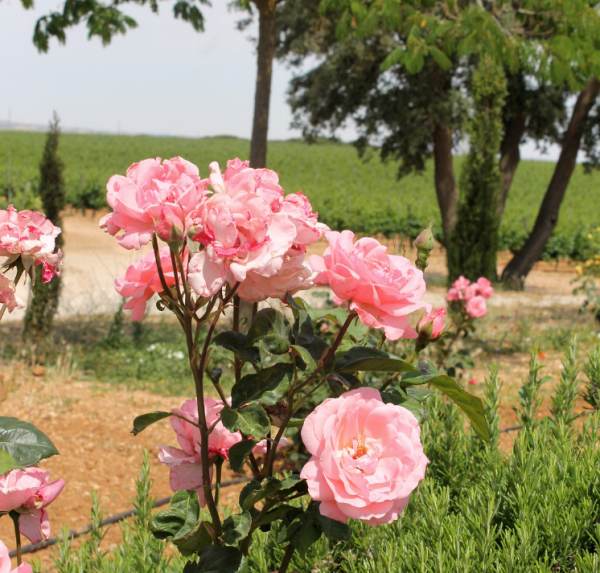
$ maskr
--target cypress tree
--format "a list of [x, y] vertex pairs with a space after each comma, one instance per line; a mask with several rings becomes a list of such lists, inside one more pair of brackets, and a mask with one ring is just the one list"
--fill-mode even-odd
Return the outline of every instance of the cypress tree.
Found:
[[507, 91], [506, 80], [503, 69], [490, 58], [483, 56], [473, 74], [472, 87], [474, 112], [469, 122], [469, 138], [470, 148], [461, 173], [460, 186], [460, 199], [457, 222], [449, 247], [448, 259], [449, 282], [461, 275], [473, 280], [483, 276], [491, 280], [497, 280], [497, 253], [499, 224], [498, 205], [501, 188], [501, 178], [498, 163], [498, 155], [503, 134], [502, 113]]
[[[58, 153], [60, 134], [60, 120], [55, 112], [49, 126], [44, 150], [40, 165], [40, 179], [38, 192], [41, 198], [45, 214], [55, 225], [62, 227], [61, 213], [65, 206], [65, 194], [63, 174], [63, 164]], [[62, 280], [60, 276], [55, 277], [49, 284], [43, 284], [41, 278], [41, 267], [36, 267], [35, 272], [35, 277], [25, 319], [23, 336], [32, 344], [35, 351], [43, 353], [44, 348], [48, 341], [59, 302]], [[57, 238], [57, 247], [62, 248], [64, 241], [61, 233]]]

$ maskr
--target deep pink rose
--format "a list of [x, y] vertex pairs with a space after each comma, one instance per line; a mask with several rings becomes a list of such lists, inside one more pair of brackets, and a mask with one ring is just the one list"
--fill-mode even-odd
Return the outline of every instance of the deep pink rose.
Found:
[[468, 315], [473, 318], [480, 318], [486, 315], [487, 311], [487, 307], [485, 299], [483, 296], [476, 295], [471, 298], [466, 302], [465, 309]]
[[444, 329], [447, 310], [443, 307], [434, 309], [430, 312], [425, 314], [418, 323], [417, 329], [419, 333], [425, 333], [428, 339], [433, 340], [437, 339], [442, 333]]
[[198, 168], [179, 156], [162, 162], [160, 158], [144, 160], [129, 167], [125, 176], [117, 175], [110, 178], [107, 185], [107, 202], [113, 211], [101, 219], [100, 226], [112, 235], [116, 236], [119, 244], [128, 249], [138, 249], [151, 240], [152, 234], [156, 233], [165, 241], [183, 237], [186, 229], [185, 224], [188, 214], [198, 206], [205, 195], [208, 182], [200, 178]]
[[35, 467], [23, 469], [16, 469], [0, 477], [0, 511], [16, 511], [20, 514], [19, 523], [21, 533], [27, 537], [33, 544], [50, 537], [50, 525], [47, 512], [45, 508], [53, 502], [63, 490], [65, 484], [64, 480], [57, 480], [50, 482], [48, 471]]
[[426, 288], [423, 273], [404, 257], [388, 254], [386, 247], [373, 238], [362, 238], [355, 242], [352, 231], [332, 232], [325, 233], [329, 246], [322, 257], [312, 256], [310, 262], [314, 269], [319, 272], [315, 282], [329, 285], [333, 292], [334, 301], [338, 304], [349, 303], [349, 309], [356, 311], [361, 321], [369, 327], [383, 329], [387, 338], [391, 340], [416, 337], [416, 332], [409, 322], [409, 315], [428, 306], [423, 300]]
[[0, 573], [32, 573], [32, 569], [30, 565], [26, 563], [22, 563], [21, 565], [14, 569], [12, 569], [11, 559], [10, 558], [8, 549], [4, 543], [0, 540]]
[[[156, 264], [154, 251], [148, 253], [127, 268], [124, 277], [115, 280], [115, 289], [126, 301], [123, 308], [132, 310], [132, 320], [139, 321], [143, 319], [147, 301], [156, 294], [163, 291], [162, 285]], [[161, 265], [167, 286], [172, 287], [175, 282], [169, 248], [163, 245], [159, 250]]]
[[21, 300], [17, 298], [14, 283], [2, 274], [0, 274], [0, 307], [6, 305], [7, 310], [11, 313], [15, 308], [19, 308], [23, 306], [23, 304]]
[[301, 433], [302, 441], [312, 456], [302, 470], [301, 477], [307, 480], [310, 497], [320, 502], [320, 514], [344, 523], [350, 518], [362, 520], [371, 525], [388, 523], [397, 519], [407, 504], [411, 493], [423, 478], [428, 461], [423, 452], [418, 421], [410, 411], [400, 406], [383, 403], [379, 391], [371, 388], [360, 388], [346, 393], [337, 398], [326, 399], [305, 419]]
[[60, 251], [56, 252], [56, 238], [61, 232], [60, 228], [55, 225], [41, 213], [28, 210], [17, 211], [14, 207], [10, 206], [5, 210], [0, 210], [0, 257], [8, 257], [9, 262], [19, 256], [27, 270], [34, 264], [39, 264], [52, 271], [52, 275], [48, 275], [48, 270], [44, 271], [43, 275], [46, 282], [58, 273], [62, 255]]

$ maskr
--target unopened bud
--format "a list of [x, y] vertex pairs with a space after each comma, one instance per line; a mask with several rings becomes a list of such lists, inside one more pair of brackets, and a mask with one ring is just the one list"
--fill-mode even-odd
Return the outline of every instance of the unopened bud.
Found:
[[435, 245], [435, 241], [432, 230], [431, 225], [425, 229], [418, 235], [413, 244], [417, 251], [416, 265], [420, 270], [424, 271], [427, 266], [429, 256]]

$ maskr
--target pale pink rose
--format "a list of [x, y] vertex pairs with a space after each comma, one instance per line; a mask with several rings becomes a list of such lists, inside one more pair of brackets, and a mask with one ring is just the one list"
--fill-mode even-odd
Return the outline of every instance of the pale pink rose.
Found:
[[306, 197], [300, 194], [284, 195], [276, 173], [267, 169], [253, 169], [237, 158], [228, 162], [227, 168], [223, 174], [216, 162], [210, 164], [210, 185], [212, 194], [188, 216], [187, 225], [191, 238], [204, 247], [190, 259], [189, 281], [194, 291], [201, 297], [211, 297], [226, 284], [239, 285], [238, 295], [245, 300], [258, 301], [270, 297], [283, 297], [287, 293], [312, 286], [313, 271], [304, 261], [306, 246], [320, 238], [325, 226], [319, 223]]
[[[189, 216], [190, 227], [196, 231], [192, 239], [202, 244], [213, 263], [222, 265], [222, 275], [231, 281], [243, 282], [248, 272], [255, 271], [264, 276], [274, 276], [282, 266], [284, 254], [294, 245], [297, 232], [295, 225], [286, 214], [279, 212], [284, 193], [277, 183], [276, 174], [267, 170], [253, 170], [248, 167], [235, 172], [228, 168], [223, 176], [216, 164], [211, 164], [211, 183], [215, 192]], [[256, 171], [264, 172], [262, 176], [256, 175]]]
[[[253, 449], [252, 452], [255, 456], [260, 457], [265, 455], [267, 451], [267, 442], [264, 438], [256, 444]], [[278, 450], [288, 447], [293, 444], [288, 438], [282, 437], [278, 444]]]
[[314, 269], [319, 272], [315, 282], [329, 285], [332, 290], [335, 304], [349, 303], [349, 309], [356, 311], [361, 321], [369, 327], [383, 329], [387, 338], [391, 340], [416, 337], [416, 332], [409, 322], [409, 315], [428, 306], [423, 299], [426, 287], [422, 272], [418, 269], [405, 257], [388, 254], [386, 247], [373, 238], [362, 238], [354, 243], [354, 234], [350, 230], [341, 232], [327, 232], [325, 235], [329, 243], [323, 257], [311, 257], [310, 262]]
[[433, 340], [437, 339], [442, 333], [444, 329], [447, 311], [443, 306], [432, 310], [431, 312], [425, 314], [418, 323], [417, 329], [419, 333], [425, 333], [428, 339]]
[[0, 540], [0, 573], [32, 573], [32, 569], [30, 565], [26, 563], [22, 563], [22, 564], [13, 570], [11, 562], [8, 549], [4, 543]]
[[284, 299], [287, 294], [293, 294], [301, 290], [305, 290], [313, 286], [316, 274], [306, 259], [304, 252], [296, 249], [291, 249], [284, 257], [283, 263], [278, 273], [272, 277], [265, 277], [256, 272], [248, 273], [245, 281], [241, 283], [237, 293], [242, 300], [253, 302], [264, 300], [268, 298], [277, 298]]
[[[198, 411], [196, 399], [191, 399], [184, 402], [181, 407], [172, 410], [171, 424], [177, 438], [180, 448], [161, 446], [159, 453], [159, 460], [170, 467], [170, 486], [174, 491], [185, 490], [196, 490], [202, 506], [205, 502], [202, 487], [202, 473], [200, 439], [200, 434], [198, 426]], [[240, 432], [232, 432], [225, 428], [220, 420], [220, 413], [223, 407], [223, 403], [212, 398], [204, 398], [205, 413], [210, 433], [208, 443], [211, 461], [218, 457], [228, 459], [229, 449], [242, 439]]]
[[475, 284], [477, 290], [477, 294], [487, 299], [488, 299], [494, 294], [494, 290], [491, 283], [488, 279], [484, 277], [480, 277]]
[[343, 523], [350, 518], [362, 520], [371, 525], [389, 523], [397, 519], [407, 504], [411, 493], [423, 478], [428, 461], [423, 451], [418, 421], [410, 411], [400, 406], [384, 403], [378, 390], [371, 388], [358, 388], [335, 398], [326, 399], [305, 419], [301, 433], [302, 440], [311, 457], [299, 475], [307, 481], [310, 497], [320, 502], [320, 514]]
[[113, 211], [101, 219], [100, 226], [112, 235], [116, 236], [119, 244], [128, 249], [138, 249], [151, 240], [152, 234], [156, 233], [165, 241], [183, 237], [186, 229], [185, 224], [188, 214], [200, 204], [205, 196], [208, 182], [200, 178], [198, 168], [179, 156], [162, 162], [160, 158], [144, 160], [129, 167], [125, 176], [117, 175], [110, 178], [107, 185], [107, 202]]
[[[46, 264], [54, 269], [53, 275], [57, 274], [61, 259], [61, 252], [55, 253], [56, 247], [56, 238], [61, 232], [60, 228], [56, 226], [40, 212], [26, 210], [18, 211], [10, 206], [5, 210], [0, 210], [0, 257], [7, 257], [11, 261], [19, 257], [27, 270], [34, 264]], [[47, 278], [48, 273], [44, 273]]]
[[[123, 277], [115, 280], [115, 289], [126, 301], [123, 308], [132, 310], [132, 320], [139, 321], [143, 319], [147, 301], [152, 298], [155, 294], [164, 291], [162, 286], [157, 267], [154, 251], [148, 253], [128, 267]], [[171, 287], [175, 284], [175, 280], [169, 248], [164, 246], [159, 249], [161, 265], [167, 286]]]
[[314, 212], [308, 199], [303, 193], [294, 193], [286, 196], [281, 204], [281, 212], [285, 213], [296, 226], [296, 234], [295, 245], [307, 245], [318, 241], [329, 228], [318, 221], [318, 214]]
[[65, 485], [64, 480], [49, 481], [49, 472], [40, 468], [32, 467], [23, 469], [16, 469], [0, 477], [0, 511], [16, 511], [20, 514], [19, 521], [20, 532], [27, 537], [33, 544], [50, 537], [50, 525], [46, 509], [58, 496], [62, 491]]
[[480, 318], [484, 316], [487, 312], [487, 307], [486, 302], [484, 297], [478, 295], [472, 297], [466, 302], [465, 309], [468, 315], [473, 318]]
[[0, 274], [0, 307], [6, 305], [8, 312], [12, 312], [14, 309], [22, 307], [23, 305], [22, 301], [16, 296], [16, 291], [14, 283], [2, 274]]

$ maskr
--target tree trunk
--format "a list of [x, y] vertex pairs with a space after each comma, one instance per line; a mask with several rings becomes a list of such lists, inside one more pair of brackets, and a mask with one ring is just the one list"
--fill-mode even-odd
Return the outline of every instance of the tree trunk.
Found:
[[250, 152], [250, 163], [252, 167], [261, 168], [266, 166], [268, 128], [273, 64], [276, 48], [277, 35], [276, 18], [276, 0], [254, 0], [259, 13], [259, 35], [257, 53], [257, 67], [253, 123]]
[[505, 208], [506, 203], [515, 173], [520, 161], [520, 143], [525, 132], [526, 124], [526, 115], [523, 111], [516, 114], [506, 126], [504, 135], [500, 151], [501, 156], [499, 165], [500, 169], [502, 183], [497, 207], [499, 223], [501, 221]]
[[444, 244], [447, 246], [455, 226], [457, 214], [458, 192], [455, 179], [453, 165], [453, 156], [452, 149], [453, 145], [451, 129], [446, 125], [436, 123], [434, 128], [433, 137], [434, 170], [435, 188], [439, 207], [441, 215], [444, 238]]
[[549, 238], [557, 223], [561, 204], [571, 177], [574, 170], [586, 120], [593, 105], [600, 91], [600, 82], [595, 78], [589, 81], [579, 95], [575, 104], [568, 127], [563, 138], [561, 152], [541, 205], [533, 228], [523, 247], [514, 256], [504, 270], [502, 277], [503, 283], [512, 288], [523, 288], [525, 279], [534, 264], [540, 257]]

